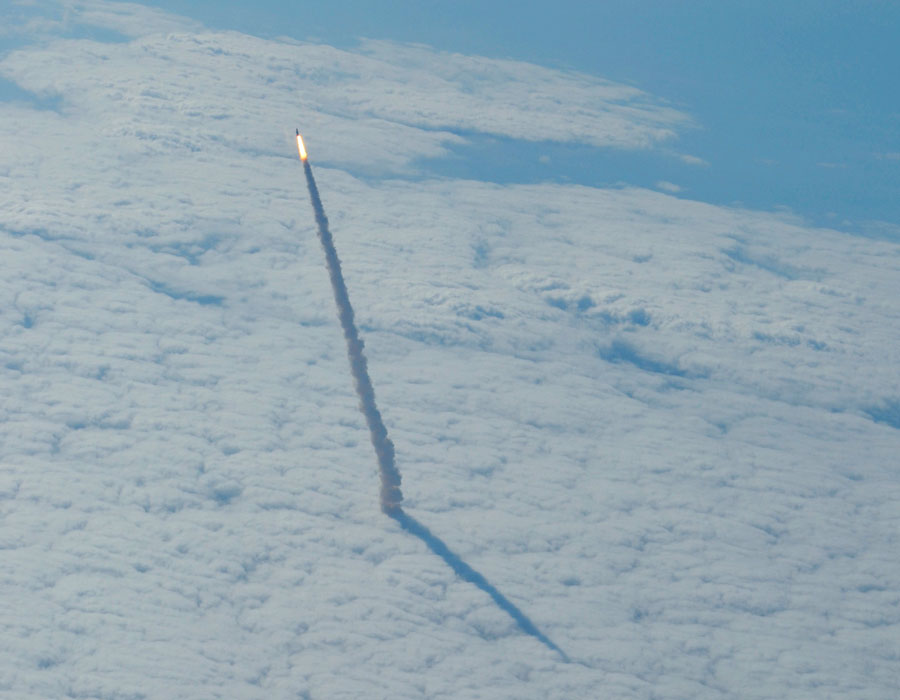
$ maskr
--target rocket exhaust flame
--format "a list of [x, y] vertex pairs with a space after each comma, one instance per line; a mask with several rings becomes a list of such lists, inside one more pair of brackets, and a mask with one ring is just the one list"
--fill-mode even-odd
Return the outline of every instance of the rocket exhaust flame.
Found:
[[474, 585], [489, 595], [497, 605], [513, 619], [522, 631], [532, 636], [568, 662], [568, 656], [536, 627], [533, 622], [479, 573], [467, 564], [425, 526], [404, 511], [402, 507], [401, 476], [395, 462], [394, 446], [388, 435], [375, 400], [374, 390], [368, 372], [363, 342], [355, 325], [354, 314], [333, 239], [301, 136], [297, 130], [298, 152], [303, 165], [309, 192], [316, 219], [319, 238], [325, 253], [326, 263], [337, 308], [346, 343], [350, 366], [361, 410], [366, 420], [379, 465], [381, 485], [380, 498], [382, 511], [397, 522], [406, 531], [422, 540], [431, 551], [441, 558], [462, 579]]
[[299, 130], [296, 130], [296, 138], [299, 156], [301, 161], [306, 161], [308, 156], [305, 147], [302, 137], [299, 133]]

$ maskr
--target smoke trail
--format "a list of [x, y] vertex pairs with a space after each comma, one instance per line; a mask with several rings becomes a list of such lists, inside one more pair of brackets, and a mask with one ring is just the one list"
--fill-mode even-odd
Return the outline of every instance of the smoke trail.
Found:
[[325, 253], [327, 266], [343, 332], [345, 337], [352, 375], [360, 402], [360, 408], [365, 417], [370, 433], [371, 440], [377, 456], [381, 482], [381, 509], [388, 514], [399, 508], [402, 501], [402, 493], [400, 489], [401, 477], [395, 463], [394, 446], [388, 435], [375, 401], [374, 390], [368, 372], [366, 359], [363, 351], [364, 344], [355, 325], [353, 311], [342, 273], [340, 263], [309, 162], [303, 159], [307, 183], [318, 227], [318, 234]]
[[341, 324], [347, 345], [348, 355], [361, 410], [365, 416], [378, 461], [381, 481], [381, 509], [399, 523], [403, 529], [422, 540], [431, 551], [441, 558], [459, 577], [486, 592], [502, 610], [509, 614], [522, 630], [559, 654], [564, 661], [569, 662], [567, 655], [536, 627], [534, 623], [480, 574], [467, 564], [426, 527], [402, 509], [401, 477], [395, 463], [394, 446], [388, 435], [375, 401], [374, 390], [368, 372], [363, 342], [355, 325], [353, 311], [335, 247], [311, 168], [303, 150], [300, 151], [318, 229], [318, 235], [324, 250], [328, 270]]

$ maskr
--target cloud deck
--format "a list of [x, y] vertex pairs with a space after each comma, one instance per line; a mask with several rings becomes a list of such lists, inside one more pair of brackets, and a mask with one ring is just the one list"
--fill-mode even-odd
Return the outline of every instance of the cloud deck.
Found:
[[[0, 579], [0, 693], [16, 697], [393, 697], [626, 698], [727, 697], [894, 697], [900, 572], [896, 555], [898, 420], [898, 245], [809, 227], [789, 216], [712, 206], [645, 190], [371, 177], [407, 172], [417, 157], [437, 154], [460, 121], [439, 119], [444, 105], [464, 88], [451, 74], [467, 60], [388, 44], [358, 52], [208, 31], [105, 3], [83, 2], [96, 22], [116, 7], [115, 26], [134, 37], [115, 43], [49, 36], [2, 59], [0, 72], [29, 90], [57, 97], [36, 106], [0, 102], [0, 395], [0, 544], [5, 562]], [[300, 121], [325, 138], [315, 151], [335, 155], [315, 170], [336, 230], [366, 234], [341, 237], [341, 254], [387, 428], [404, 458], [405, 500], [460, 558], [490, 581], [578, 663], [565, 664], [539, 646], [495, 603], [381, 515], [359, 466], [372, 463], [312, 225], [298, 206], [292, 134], [258, 126]], [[381, 110], [384, 84], [367, 87], [372, 72], [412, 86], [433, 68], [439, 78], [429, 118]], [[603, 88], [576, 80], [584, 121], [564, 138], [618, 138]], [[539, 130], [565, 113], [551, 110], [553, 92], [572, 78], [550, 72], [541, 77], [542, 109], [522, 114]], [[641, 97], [652, 118], [632, 124], [650, 142], [679, 125]], [[475, 93], [498, 131], [510, 94], [493, 101], [488, 87]], [[527, 67], [506, 65], [504, 81], [524, 100]]]

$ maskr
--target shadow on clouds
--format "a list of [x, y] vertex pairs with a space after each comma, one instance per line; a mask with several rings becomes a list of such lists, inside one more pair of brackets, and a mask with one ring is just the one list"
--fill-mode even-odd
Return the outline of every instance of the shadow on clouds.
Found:
[[876, 406], [872, 406], [864, 411], [874, 422], [885, 424], [900, 430], [900, 399], [896, 400], [886, 400], [881, 404]]
[[643, 354], [631, 344], [623, 340], [614, 340], [609, 346], [597, 348], [597, 352], [601, 359], [611, 363], [625, 363], [630, 364], [641, 370], [675, 377], [684, 378], [689, 376], [687, 372], [676, 365]]
[[397, 521], [403, 529], [422, 540], [434, 554], [438, 556], [462, 579], [474, 585], [489, 595], [498, 606], [513, 618], [522, 631], [534, 637], [550, 649], [558, 653], [564, 661], [569, 662], [568, 656], [554, 643], [513, 603], [507, 598], [481, 574], [466, 563], [424, 525], [398, 506], [385, 511], [387, 515]]

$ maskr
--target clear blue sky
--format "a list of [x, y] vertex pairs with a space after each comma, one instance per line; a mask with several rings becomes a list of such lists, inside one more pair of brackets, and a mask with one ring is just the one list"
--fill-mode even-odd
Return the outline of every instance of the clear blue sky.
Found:
[[146, 3], [193, 17], [215, 28], [229, 28], [263, 36], [286, 35], [348, 47], [363, 37], [425, 43], [444, 50], [519, 59], [550, 66], [571, 68], [634, 85], [668, 101], [695, 117], [700, 128], [684, 134], [672, 148], [708, 160], [709, 167], [690, 166], [671, 156], [546, 145], [551, 164], [535, 165], [534, 146], [484, 139], [447, 162], [428, 164], [434, 172], [504, 181], [555, 179], [601, 185], [623, 182], [653, 187], [661, 179], [683, 187], [682, 195], [716, 203], [740, 203], [769, 210], [783, 205], [817, 223], [852, 229], [879, 230], [864, 223], [874, 219], [900, 225], [900, 138], [896, 127], [900, 118], [900, 3], [890, 1], [809, 0], [736, 2], [725, 0], [663, 0], [545, 1], [399, 0], [390, 3], [332, 0], [326, 3], [302, 3], [273, 0], [151, 0]]

